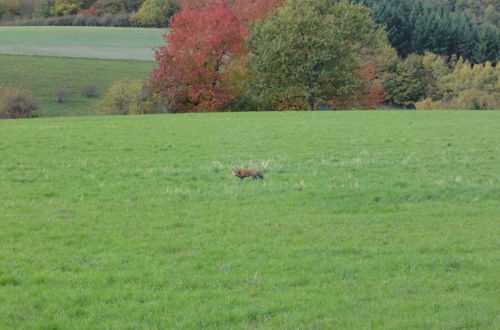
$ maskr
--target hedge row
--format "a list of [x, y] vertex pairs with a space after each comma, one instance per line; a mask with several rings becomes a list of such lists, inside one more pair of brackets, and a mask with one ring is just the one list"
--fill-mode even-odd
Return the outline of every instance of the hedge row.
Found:
[[64, 16], [41, 18], [23, 19], [1, 23], [1, 25], [32, 26], [100, 26], [123, 27], [141, 27], [138, 23], [131, 20], [131, 15], [127, 14], [123, 14], [111, 15], [107, 14], [102, 16], [90, 16], [84, 15], [68, 16]]

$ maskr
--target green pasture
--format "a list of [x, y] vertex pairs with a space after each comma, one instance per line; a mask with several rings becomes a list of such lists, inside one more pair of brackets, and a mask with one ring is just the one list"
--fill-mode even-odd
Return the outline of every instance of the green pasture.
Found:
[[[53, 116], [83, 114], [92, 114], [95, 110], [94, 103], [104, 95], [111, 84], [117, 80], [126, 78], [135, 79], [147, 79], [157, 63], [151, 62], [84, 59], [0, 55], [0, 85], [10, 85], [28, 89], [39, 104], [38, 116]], [[59, 88], [68, 88], [70, 92], [69, 98], [64, 103], [58, 103], [54, 94]], [[82, 93], [81, 88], [88, 85], [95, 86], [98, 93], [98, 98], [88, 98]]]
[[0, 30], [0, 54], [21, 55], [29, 55], [63, 57], [91, 58], [154, 61], [154, 48], [164, 44], [162, 35], [167, 29], [107, 27], [75, 27], [45, 26], [2, 26]]
[[[48, 118], [0, 121], [0, 328], [57, 329], [193, 329], [203, 328], [370, 329], [500, 329], [499, 279], [500, 191], [500, 112], [448, 111], [378, 111], [374, 112], [279, 112], [103, 117]], [[266, 180], [240, 180], [230, 174], [232, 167], [257, 168], [263, 171]]]

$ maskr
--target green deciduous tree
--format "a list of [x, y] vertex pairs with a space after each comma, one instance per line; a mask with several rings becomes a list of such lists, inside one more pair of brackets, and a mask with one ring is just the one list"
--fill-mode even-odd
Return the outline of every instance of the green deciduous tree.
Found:
[[447, 63], [445, 58], [434, 53], [426, 52], [422, 59], [422, 63], [424, 71], [424, 79], [423, 79], [426, 90], [425, 92], [426, 96], [430, 97], [434, 100], [439, 100], [443, 97], [443, 93], [441, 89], [438, 85], [439, 80], [450, 72], [450, 69]]
[[421, 56], [413, 55], [409, 55], [404, 61], [400, 61], [396, 68], [395, 72], [392, 73], [390, 78], [386, 81], [385, 85], [388, 95], [389, 100], [399, 105], [413, 106], [416, 102], [425, 97], [426, 88], [424, 81], [425, 75], [424, 68], [422, 63]]
[[16, 0], [0, 0], [0, 18], [2, 18], [6, 17], [11, 19], [15, 17], [20, 15], [21, 3], [20, 1]]
[[350, 4], [345, 1], [334, 4], [321, 0], [289, 0], [285, 5], [274, 12], [265, 21], [255, 24], [248, 42], [250, 67], [254, 72], [254, 77], [251, 82], [251, 89], [260, 97], [271, 101], [275, 104], [302, 109], [316, 110], [321, 106], [330, 107], [334, 99], [351, 97], [359, 82], [356, 75], [359, 65], [362, 49], [373, 42], [377, 33], [374, 23], [371, 18], [369, 9], [363, 6]]
[[51, 15], [53, 6], [54, 6], [54, 0], [40, 0], [35, 4], [34, 8], [33, 17], [48, 17]]
[[52, 14], [60, 16], [65, 15], [71, 15], [76, 14], [77, 11], [83, 8], [85, 4], [85, 0], [54, 0], [54, 5], [52, 9]]

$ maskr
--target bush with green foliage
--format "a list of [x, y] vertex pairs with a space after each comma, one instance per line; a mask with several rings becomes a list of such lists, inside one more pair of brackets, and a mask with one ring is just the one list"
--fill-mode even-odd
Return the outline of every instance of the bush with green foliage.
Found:
[[85, 0], [54, 0], [54, 5], [52, 9], [52, 14], [57, 16], [72, 15], [76, 14], [78, 10], [83, 9], [85, 4]]
[[55, 98], [58, 103], [63, 103], [69, 98], [70, 94], [70, 92], [68, 88], [66, 87], [60, 87], [62, 88], [58, 88], [54, 93]]
[[21, 26], [102, 26], [125, 27], [129, 27], [133, 26], [130, 20], [130, 14], [119, 14], [115, 15], [105, 14], [99, 17], [93, 16], [81, 15], [57, 16], [42, 18], [43, 17], [16, 21], [15, 20], [14, 25]]
[[171, 16], [179, 9], [179, 5], [177, 0], [146, 0], [142, 5], [138, 12], [132, 15], [131, 19], [135, 24], [139, 26], [150, 27], [164, 27], [168, 25], [168, 22]]
[[29, 91], [21, 88], [11, 87], [0, 87], [0, 118], [25, 118], [34, 116], [38, 106], [36, 102]]
[[118, 115], [141, 114], [163, 113], [161, 106], [152, 98], [150, 91], [149, 83], [142, 80], [136, 80], [124, 79], [116, 82], [111, 85], [103, 99], [97, 105], [98, 113], [106, 115]]
[[73, 18], [72, 25], [75, 26], [98, 26], [99, 24], [99, 17], [90, 15], [78, 15]]
[[98, 96], [97, 87], [94, 85], [83, 85], [85, 86], [81, 86], [80, 90], [83, 95], [88, 98], [93, 98]]

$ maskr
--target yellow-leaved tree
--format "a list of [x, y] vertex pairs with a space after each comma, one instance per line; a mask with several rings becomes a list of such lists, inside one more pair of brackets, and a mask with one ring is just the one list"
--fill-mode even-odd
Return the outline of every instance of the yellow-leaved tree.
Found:
[[459, 59], [449, 73], [442, 74], [437, 74], [437, 87], [439, 90], [437, 97], [429, 97], [415, 105], [417, 109], [455, 109], [488, 110], [500, 109], [500, 68], [494, 65], [490, 62], [472, 65], [463, 59]]

